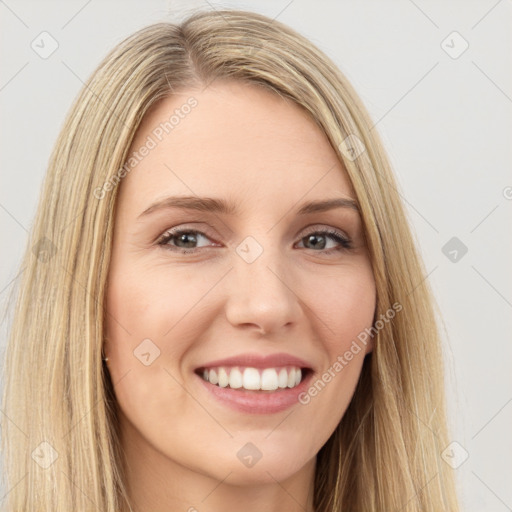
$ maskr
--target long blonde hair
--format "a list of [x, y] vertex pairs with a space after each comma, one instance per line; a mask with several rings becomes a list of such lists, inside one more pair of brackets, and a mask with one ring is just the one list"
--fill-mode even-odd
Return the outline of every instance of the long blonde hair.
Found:
[[[6, 354], [2, 428], [6, 511], [115, 511], [131, 509], [123, 477], [123, 459], [118, 437], [116, 405], [112, 382], [102, 362], [106, 286], [118, 185], [134, 134], [149, 107], [176, 91], [207, 84], [218, 78], [241, 80], [264, 87], [304, 108], [325, 133], [349, 174], [361, 212], [377, 289], [376, 319], [399, 302], [403, 310], [375, 334], [373, 353], [366, 357], [355, 394], [340, 424], [317, 456], [314, 503], [316, 512], [369, 511], [433, 512], [458, 510], [453, 473], [440, 454], [449, 443], [447, 435], [442, 359], [433, 301], [388, 161], [368, 114], [348, 81], [328, 58], [309, 41], [286, 26], [261, 15], [245, 11], [225, 10], [196, 13], [178, 25], [163, 22], [143, 28], [116, 46], [93, 73], [72, 106], [53, 151], [28, 246], [21, 266], [23, 270]], [[346, 149], [348, 139], [365, 150], [359, 155]]]

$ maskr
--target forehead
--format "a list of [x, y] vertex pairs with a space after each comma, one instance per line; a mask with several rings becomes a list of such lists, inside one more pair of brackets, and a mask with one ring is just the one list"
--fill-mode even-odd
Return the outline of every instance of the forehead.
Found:
[[[326, 198], [341, 194], [353, 197], [351, 185], [343, 166], [320, 127], [298, 106], [261, 87], [241, 82], [225, 81], [217, 82], [205, 89], [193, 89], [182, 91], [162, 100], [147, 113], [137, 132], [128, 155], [139, 152], [139, 160], [123, 180], [121, 190], [121, 199], [129, 197], [132, 206], [140, 209], [156, 199], [170, 195], [191, 195], [235, 198], [240, 205], [277, 207], [282, 202], [291, 203], [306, 199]], [[145, 145], [149, 151], [140, 151]]]

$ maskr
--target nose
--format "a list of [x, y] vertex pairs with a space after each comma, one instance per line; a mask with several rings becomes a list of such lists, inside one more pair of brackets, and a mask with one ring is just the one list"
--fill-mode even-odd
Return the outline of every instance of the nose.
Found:
[[258, 258], [250, 263], [238, 255], [234, 253], [233, 264], [234, 268], [229, 274], [226, 307], [226, 315], [229, 322], [236, 328], [252, 329], [265, 334], [276, 333], [285, 328], [290, 329], [297, 323], [302, 311], [301, 301], [294, 290], [298, 283], [293, 278], [290, 266], [286, 264], [283, 254], [278, 249], [272, 250], [265, 249]]

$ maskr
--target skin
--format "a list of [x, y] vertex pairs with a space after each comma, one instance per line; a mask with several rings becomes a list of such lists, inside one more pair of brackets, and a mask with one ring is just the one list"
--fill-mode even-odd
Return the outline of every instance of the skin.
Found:
[[[104, 348], [120, 411], [121, 442], [127, 459], [127, 485], [137, 510], [165, 511], [174, 510], [208, 512], [313, 511], [313, 483], [316, 454], [334, 431], [353, 396], [365, 355], [373, 348], [369, 342], [307, 405], [298, 404], [276, 414], [247, 414], [234, 411], [212, 398], [193, 371], [208, 361], [249, 352], [265, 355], [283, 351], [311, 362], [319, 376], [346, 352], [357, 335], [372, 324], [376, 298], [375, 284], [358, 211], [347, 207], [300, 216], [295, 213], [304, 202], [341, 197], [356, 199], [346, 172], [322, 131], [299, 107], [258, 86], [219, 80], [203, 90], [188, 90], [161, 101], [144, 118], [129, 153], [141, 147], [155, 128], [193, 95], [199, 104], [120, 182], [107, 294], [107, 330]], [[154, 202], [172, 195], [198, 195], [237, 201], [241, 213], [234, 215], [165, 208], [140, 216]], [[168, 230], [175, 227], [195, 229], [205, 234], [186, 244], [177, 236], [165, 246], [157, 241]], [[264, 252], [250, 265], [235, 250], [248, 235], [255, 239]], [[133, 353], [144, 339], [150, 339], [161, 353], [150, 365], [144, 365]], [[326, 234], [319, 234], [319, 244], [308, 243], [309, 233], [332, 229], [351, 239], [353, 248], [335, 251], [341, 244]], [[255, 466], [247, 468], [235, 454], [249, 441], [263, 454]], [[196, 248], [196, 254], [180, 254], [179, 247]]]

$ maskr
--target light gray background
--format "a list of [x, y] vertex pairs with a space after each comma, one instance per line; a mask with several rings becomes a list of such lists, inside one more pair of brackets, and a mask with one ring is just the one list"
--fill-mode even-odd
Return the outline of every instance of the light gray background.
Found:
[[[283, 22], [300, 31], [333, 58], [354, 85], [369, 110], [386, 144], [427, 270], [445, 322], [444, 345], [448, 366], [446, 375], [455, 458], [460, 462], [467, 451], [468, 459], [456, 469], [464, 510], [495, 512], [512, 511], [512, 444], [510, 435], [512, 420], [511, 354], [512, 306], [512, 247], [510, 221], [512, 208], [511, 141], [512, 121], [511, 0], [451, 1], [402, 0], [372, 1], [261, 1], [211, 2], [81, 0], [44, 2], [0, 0], [0, 58], [1, 170], [0, 209], [1, 237], [0, 299], [3, 309], [13, 287], [51, 149], [74, 97], [108, 50], [132, 32], [154, 21], [179, 21], [194, 7], [206, 8], [233, 7], [257, 11]], [[58, 42], [58, 49], [45, 60], [30, 47], [45, 30]], [[469, 252], [453, 263], [441, 249], [454, 236], [467, 246]], [[453, 53], [463, 48], [452, 32], [457, 30], [470, 47], [457, 58], [452, 58], [442, 47]], [[3, 322], [0, 349], [4, 348], [8, 319]]]

